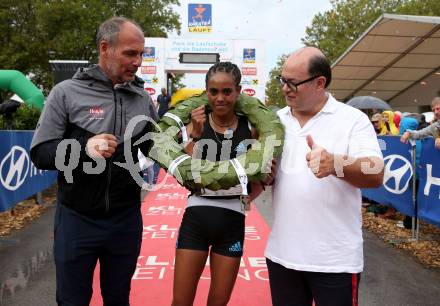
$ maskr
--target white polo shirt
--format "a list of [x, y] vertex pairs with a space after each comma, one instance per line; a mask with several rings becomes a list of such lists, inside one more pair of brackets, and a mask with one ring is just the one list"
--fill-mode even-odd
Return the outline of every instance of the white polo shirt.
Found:
[[357, 158], [371, 156], [382, 157], [374, 129], [367, 116], [360, 111], [337, 101], [330, 95], [322, 110], [311, 119], [301, 128], [296, 118], [292, 114], [289, 106], [278, 111], [278, 115], [285, 127], [285, 143], [275, 182], [273, 198], [274, 212], [274, 221], [264, 255], [272, 261], [291, 269], [316, 272], [357, 273], [363, 271], [363, 247], [361, 209], [361, 191], [336, 176], [329, 176], [318, 180], [307, 166], [306, 155], [310, 150], [306, 141], [306, 136], [311, 135], [315, 143], [331, 153], [346, 155]]

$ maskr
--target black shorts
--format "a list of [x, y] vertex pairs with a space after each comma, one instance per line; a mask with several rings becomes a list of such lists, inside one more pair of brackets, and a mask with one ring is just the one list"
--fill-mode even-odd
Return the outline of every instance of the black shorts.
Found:
[[245, 215], [229, 209], [209, 206], [191, 206], [186, 209], [182, 220], [176, 245], [177, 249], [187, 249], [208, 251], [210, 246], [212, 252], [222, 255], [232, 257], [241, 257], [243, 254], [243, 250], [245, 223]]

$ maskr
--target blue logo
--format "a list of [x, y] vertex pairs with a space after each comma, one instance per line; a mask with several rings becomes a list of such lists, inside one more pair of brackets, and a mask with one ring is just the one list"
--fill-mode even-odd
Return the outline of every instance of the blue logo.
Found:
[[156, 58], [155, 53], [155, 47], [144, 47], [143, 60], [145, 62], [154, 62]]
[[240, 252], [242, 251], [242, 247], [240, 241], [237, 242], [233, 244], [233, 245], [229, 247], [229, 251], [232, 252]]
[[408, 188], [413, 174], [412, 166], [410, 162], [406, 159], [401, 156], [396, 154], [385, 156], [384, 160], [385, 164], [383, 184], [384, 188], [388, 191], [394, 194], [401, 194], [405, 192]]
[[243, 49], [243, 62], [246, 63], [255, 63], [256, 57], [256, 49], [254, 48], [247, 48]]
[[188, 4], [188, 26], [189, 32], [208, 33], [212, 31], [212, 4]]
[[24, 182], [27, 176], [29, 169], [29, 165], [30, 163], [28, 154], [25, 149], [19, 146], [13, 146], [7, 155], [3, 159], [0, 164], [0, 179], [2, 184], [5, 189], [12, 191], [17, 190]]

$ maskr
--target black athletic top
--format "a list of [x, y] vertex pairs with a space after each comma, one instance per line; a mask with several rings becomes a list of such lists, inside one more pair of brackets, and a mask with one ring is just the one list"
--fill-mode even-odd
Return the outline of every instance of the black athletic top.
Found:
[[247, 117], [238, 117], [238, 122], [236, 130], [232, 132], [232, 137], [226, 138], [224, 134], [216, 132], [211, 126], [208, 119], [205, 123], [203, 132], [198, 143], [198, 148], [202, 150], [202, 155], [201, 159], [204, 159], [214, 161], [227, 160], [232, 159], [242, 154], [246, 153], [253, 140], [252, 138], [250, 126], [246, 118]]

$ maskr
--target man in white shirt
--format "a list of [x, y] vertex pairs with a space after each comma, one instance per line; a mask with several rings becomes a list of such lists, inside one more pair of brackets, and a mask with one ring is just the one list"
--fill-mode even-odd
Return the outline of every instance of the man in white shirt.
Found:
[[374, 130], [367, 116], [360, 111], [335, 100], [326, 90], [331, 80], [331, 69], [328, 61], [322, 52], [315, 48], [305, 47], [290, 55], [283, 66], [282, 73], [278, 78], [287, 104], [278, 114], [286, 129], [286, 135], [283, 153], [275, 181], [273, 198], [274, 210], [274, 221], [265, 252], [269, 273], [273, 306], [300, 305], [311, 305], [314, 299], [316, 306], [328, 305], [334, 306], [357, 305], [357, 293], [360, 273], [363, 268], [363, 243], [361, 227], [361, 193], [359, 188], [374, 188], [382, 185], [383, 175], [383, 159]]

